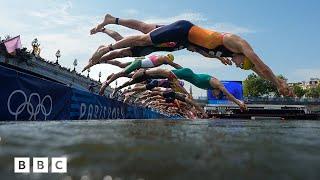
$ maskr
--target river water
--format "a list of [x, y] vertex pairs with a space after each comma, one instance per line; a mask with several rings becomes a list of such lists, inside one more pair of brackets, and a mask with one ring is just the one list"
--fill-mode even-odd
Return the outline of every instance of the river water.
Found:
[[[243, 120], [200, 120], [196, 121], [182, 120], [110, 120], [99, 121], [93, 120], [91, 121], [61, 121], [39, 122], [0, 122], [0, 179], [109, 179], [226, 179], [320, 179], [320, 121], [273, 121], [267, 120], [263, 121]], [[62, 157], [68, 157], [68, 174], [14, 174], [14, 157]]]

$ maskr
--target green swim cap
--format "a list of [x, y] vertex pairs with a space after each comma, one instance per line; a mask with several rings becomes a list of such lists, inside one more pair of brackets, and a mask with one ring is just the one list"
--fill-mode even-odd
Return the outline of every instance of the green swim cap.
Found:
[[251, 62], [249, 58], [245, 56], [243, 62], [243, 64], [242, 69], [247, 70], [249, 70], [253, 68], [254, 66], [255, 65]]

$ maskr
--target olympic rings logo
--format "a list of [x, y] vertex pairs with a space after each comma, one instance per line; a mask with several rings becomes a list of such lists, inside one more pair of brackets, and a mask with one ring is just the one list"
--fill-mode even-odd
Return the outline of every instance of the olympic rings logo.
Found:
[[[37, 117], [40, 113], [41, 112], [45, 119], [44, 119], [45, 121], [50, 114], [51, 114], [52, 110], [52, 100], [51, 96], [47, 95], [41, 100], [41, 98], [39, 94], [37, 93], [31, 93], [29, 97], [29, 99], [27, 96], [25, 92], [21, 90], [14, 90], [10, 95], [7, 102], [7, 106], [10, 114], [14, 116], [15, 116], [15, 120], [17, 120], [19, 115], [26, 109], [29, 114], [30, 115], [29, 120], [37, 120]], [[21, 94], [23, 97], [23, 103], [19, 105], [17, 109], [13, 110], [12, 111], [11, 105], [11, 101], [12, 97], [18, 95], [16, 94]], [[31, 100], [35, 98], [36, 100], [37, 104], [35, 107]], [[44, 105], [45, 102], [48, 102], [49, 106], [47, 109]]]

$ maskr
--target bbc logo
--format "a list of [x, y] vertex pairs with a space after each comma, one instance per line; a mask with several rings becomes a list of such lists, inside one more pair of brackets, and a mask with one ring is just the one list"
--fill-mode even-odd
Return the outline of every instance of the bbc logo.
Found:
[[[49, 158], [47, 157], [33, 157], [32, 160], [32, 172], [35, 173], [49, 173]], [[29, 157], [15, 157], [14, 160], [14, 173], [31, 173], [30, 169], [31, 165]], [[65, 157], [52, 157], [51, 160], [51, 173], [67, 173], [67, 158]]]

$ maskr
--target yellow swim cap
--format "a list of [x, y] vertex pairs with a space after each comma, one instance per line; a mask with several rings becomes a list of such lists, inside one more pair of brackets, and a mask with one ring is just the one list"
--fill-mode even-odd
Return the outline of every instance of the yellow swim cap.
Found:
[[173, 62], [174, 60], [174, 56], [171, 54], [167, 54], [167, 56], [169, 59], [169, 60]]
[[254, 66], [254, 65], [250, 60], [249, 58], [245, 56], [244, 60], [243, 61], [243, 65], [242, 69], [247, 70], [249, 70], [253, 68]]

